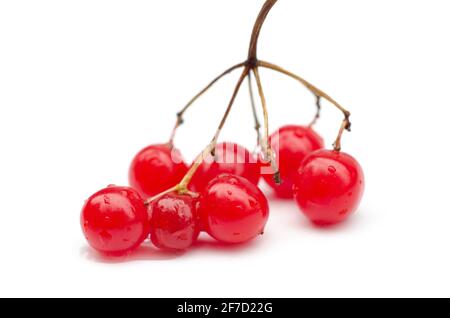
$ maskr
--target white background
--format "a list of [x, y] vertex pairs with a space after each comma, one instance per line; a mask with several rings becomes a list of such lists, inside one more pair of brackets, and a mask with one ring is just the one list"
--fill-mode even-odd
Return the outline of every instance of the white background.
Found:
[[[375, 1], [342, 0], [278, 1], [262, 31], [259, 56], [299, 73], [353, 111], [353, 133], [344, 135], [344, 149], [360, 161], [366, 173], [367, 189], [360, 210], [349, 222], [323, 231], [310, 225], [292, 202], [272, 200], [270, 221], [265, 236], [245, 246], [225, 247], [204, 240], [185, 254], [168, 254], [144, 246], [126, 259], [104, 259], [88, 248], [79, 227], [79, 215], [84, 199], [109, 183], [126, 184], [128, 164], [136, 152], [148, 144], [166, 142], [178, 110], [206, 83], [225, 68], [245, 59], [251, 28], [263, 0], [68, 1], [0, 1], [0, 296], [139, 296], [180, 297], [213, 296], [227, 297], [320, 296], [450, 296], [450, 209], [448, 204], [450, 172], [449, 139], [450, 9], [448, 1], [379, 0]], [[239, 73], [235, 73], [216, 87], [189, 112], [176, 142], [188, 161], [211, 139]], [[313, 98], [293, 80], [262, 70], [271, 119], [271, 130], [288, 123], [308, 123], [314, 112]], [[251, 149], [255, 140], [247, 92], [244, 86], [221, 140], [238, 141]], [[342, 115], [326, 103], [323, 118], [317, 128], [331, 146]]]

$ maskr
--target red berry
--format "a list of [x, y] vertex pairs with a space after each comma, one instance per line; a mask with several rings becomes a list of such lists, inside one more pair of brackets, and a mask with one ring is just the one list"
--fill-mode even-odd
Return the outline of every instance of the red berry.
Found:
[[148, 214], [143, 200], [136, 190], [126, 187], [111, 186], [94, 194], [86, 201], [81, 213], [81, 226], [88, 243], [95, 249], [101, 252], [116, 254], [127, 252], [140, 245], [148, 235]]
[[275, 155], [277, 156], [280, 174], [282, 182], [279, 186], [274, 182], [272, 174], [263, 173], [263, 177], [268, 184], [273, 188], [277, 196], [283, 198], [293, 198], [293, 193], [292, 186], [297, 169], [305, 157], [312, 152], [324, 147], [323, 139], [313, 130], [307, 127], [289, 125], [281, 128], [270, 136], [270, 143]]
[[139, 152], [132, 161], [129, 171], [129, 182], [132, 187], [139, 191], [144, 198], [152, 197], [176, 185], [183, 177], [187, 171], [187, 167], [182, 158], [178, 150], [172, 148], [167, 145], [152, 145]]
[[232, 175], [221, 175], [212, 180], [204, 190], [200, 197], [199, 206], [199, 214], [206, 231], [214, 238], [219, 241], [227, 243], [240, 243], [248, 241], [263, 233], [269, 214], [269, 206], [266, 198], [259, 188], [244, 178]]
[[182, 195], [175, 193], [169, 193], [153, 201], [149, 208], [151, 216], [150, 227], [151, 240], [158, 248], [172, 250], [184, 250], [191, 246], [197, 239], [199, 232], [197, 211], [197, 200], [189, 195]]
[[349, 155], [341, 152], [325, 150], [319, 150], [305, 158], [298, 171], [294, 187], [295, 198], [302, 212], [313, 222], [319, 225], [335, 224], [344, 220], [356, 210], [362, 197], [364, 190], [364, 177], [362, 169], [357, 161]]
[[211, 156], [205, 158], [191, 181], [192, 188], [199, 192], [203, 190], [212, 179], [221, 174], [231, 174], [243, 177], [256, 185], [258, 184], [260, 177], [260, 168], [257, 161], [250, 151], [240, 145], [233, 143], [222, 143], [216, 145], [215, 152], [215, 158]]

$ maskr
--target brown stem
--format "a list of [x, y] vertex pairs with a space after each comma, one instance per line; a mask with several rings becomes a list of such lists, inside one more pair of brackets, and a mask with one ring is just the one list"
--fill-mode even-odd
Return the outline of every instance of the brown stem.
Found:
[[258, 115], [257, 113], [256, 106], [253, 89], [251, 72], [249, 72], [247, 78], [248, 78], [248, 82], [249, 92], [252, 110], [253, 115], [254, 119], [255, 127], [254, 126], [257, 136], [257, 146], [260, 146], [261, 139], [261, 135], [260, 131], [261, 125], [259, 121]]
[[320, 118], [321, 108], [322, 108], [321, 103], [321, 97], [316, 95], [315, 94], [316, 100], [316, 113], [312, 121], [309, 125], [310, 128], [312, 128], [317, 122]]
[[266, 0], [266, 1], [261, 10], [257, 18], [253, 29], [249, 48], [248, 59], [249, 63], [253, 63], [258, 60], [257, 59], [257, 51], [258, 41], [260, 34], [262, 26], [263, 25], [268, 14], [274, 5], [276, 4], [277, 0]]
[[[202, 90], [190, 100], [188, 104], [179, 112], [177, 114], [177, 119], [171, 134], [168, 145], [173, 146], [174, 138], [175, 138], [177, 129], [184, 123], [183, 117], [184, 113], [189, 109], [192, 104], [206, 92], [216, 83], [222, 78], [226, 75], [235, 70], [242, 67], [246, 66], [250, 68], [254, 67], [257, 61], [257, 46], [260, 33], [263, 24], [268, 14], [277, 1], [278, 0], [266, 0], [256, 20], [253, 30], [249, 48], [249, 53], [247, 61], [243, 63], [240, 63], [228, 69], [217, 77]], [[258, 145], [259, 143], [260, 136], [259, 131], [260, 125], [255, 111], [254, 110], [255, 124], [255, 128], [257, 131]], [[252, 106], [255, 110], [254, 104], [252, 99]], [[250, 90], [251, 97], [253, 100], [252, 92]]]
[[264, 125], [264, 134], [263, 143], [262, 145], [265, 152], [265, 156], [268, 161], [271, 157], [269, 153], [270, 151], [270, 145], [268, 141], [269, 137], [269, 131], [268, 114], [267, 105], [261, 79], [260, 77], [258, 68], [253, 68], [252, 70], [255, 75], [255, 77], [261, 102], [262, 107], [263, 111]]
[[317, 96], [322, 98], [328, 101], [336, 107], [343, 113], [344, 117], [343, 123], [342, 125], [343, 129], [341, 129], [336, 140], [334, 144], [334, 148], [336, 151], [340, 151], [340, 143], [342, 135], [344, 130], [350, 131], [351, 124], [350, 117], [351, 113], [343, 107], [327, 94], [307, 81], [301, 77], [274, 64], [268, 62], [262, 61], [258, 61], [258, 66], [264, 67], [279, 72], [295, 79], [304, 85], [308, 89], [312, 92]]
[[277, 184], [281, 183], [279, 171], [278, 167], [275, 162], [272, 149], [269, 140], [269, 119], [266, 100], [261, 79], [259, 73], [258, 66], [252, 69], [255, 75], [262, 106], [264, 117], [264, 137], [262, 146], [265, 153], [265, 159], [270, 162], [274, 173], [274, 180]]
[[341, 139], [344, 132], [346, 130], [350, 131], [350, 122], [348, 118], [345, 118], [342, 123], [337, 137], [336, 140], [333, 145], [335, 151], [341, 151]]
[[224, 126], [229, 115], [235, 100], [240, 89], [242, 84], [249, 72], [249, 68], [246, 67], [240, 77], [237, 83], [230, 101], [221, 121], [218, 127], [213, 139], [209, 144], [195, 160], [193, 164], [178, 186], [178, 193], [185, 193], [192, 178], [201, 164], [205, 158], [211, 154], [215, 149], [220, 133]]
[[192, 105], [196, 101], [205, 93], [215, 84], [221, 79], [233, 71], [240, 68], [244, 67], [246, 64], [244, 61], [244, 63], [240, 63], [235, 65], [228, 69], [218, 76], [196, 95], [195, 95], [183, 109], [177, 113], [177, 120], [173, 129], [171, 135], [169, 142], [170, 145], [173, 145], [173, 143], [176, 133], [177, 129], [183, 124], [183, 116], [184, 114]]

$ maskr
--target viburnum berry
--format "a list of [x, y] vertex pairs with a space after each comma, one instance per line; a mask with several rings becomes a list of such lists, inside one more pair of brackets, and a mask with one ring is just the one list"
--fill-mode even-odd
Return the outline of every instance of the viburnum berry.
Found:
[[155, 246], [162, 249], [173, 250], [183, 250], [188, 248], [196, 241], [199, 234], [199, 230], [197, 208], [197, 199], [190, 195], [178, 194], [173, 192], [164, 195], [150, 202], [149, 208], [150, 218], [150, 229], [151, 239]]
[[269, 216], [269, 206], [266, 198], [259, 188], [244, 178], [237, 176], [224, 174], [217, 177], [211, 181], [201, 194], [199, 202], [199, 213], [201, 222], [205, 229], [212, 237], [221, 242], [230, 243], [242, 243], [250, 240], [263, 233], [267, 221]]
[[250, 151], [243, 147], [235, 143], [228, 142], [226, 143], [221, 143], [216, 145], [215, 150], [215, 158], [211, 155], [205, 158], [193, 177], [191, 183], [191, 187], [196, 191], [201, 192], [212, 179], [221, 174], [231, 174], [246, 178], [249, 181], [256, 185], [258, 184], [260, 177], [260, 168], [256, 159]]
[[309, 155], [302, 163], [298, 169], [294, 187], [295, 198], [302, 212], [313, 222], [319, 225], [323, 225], [334, 224], [342, 221], [349, 217], [357, 208], [363, 195], [364, 189], [364, 176], [362, 168], [356, 160], [351, 156], [342, 152], [326, 150], [319, 150]]
[[149, 221], [147, 209], [142, 198], [136, 190], [126, 187], [111, 186], [94, 194], [86, 201], [81, 213], [81, 224], [83, 232], [89, 244], [95, 249], [103, 253], [120, 254], [130, 251], [141, 244], [148, 235]]
[[139, 152], [132, 161], [129, 171], [129, 182], [132, 187], [139, 191], [144, 198], [148, 198], [156, 195], [174, 186], [180, 181], [187, 171], [187, 165], [185, 164], [179, 151], [165, 144], [155, 145], [147, 147]]
[[279, 170], [281, 178], [281, 184], [277, 185], [274, 180], [272, 174], [263, 174], [263, 177], [268, 184], [273, 188], [277, 196], [283, 198], [293, 198], [293, 192], [292, 188], [295, 175], [298, 168], [305, 157], [312, 152], [324, 147], [323, 139], [311, 128], [301, 126], [289, 125], [281, 128], [271, 135], [269, 141], [273, 151], [276, 155], [278, 159]]

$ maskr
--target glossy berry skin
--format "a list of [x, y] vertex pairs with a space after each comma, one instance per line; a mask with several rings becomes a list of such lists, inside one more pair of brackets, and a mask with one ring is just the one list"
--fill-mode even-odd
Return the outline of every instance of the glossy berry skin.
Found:
[[94, 194], [86, 201], [81, 213], [81, 224], [83, 232], [89, 244], [95, 249], [101, 252], [109, 254], [121, 254], [130, 251], [141, 244], [148, 235], [148, 214], [142, 198], [136, 190], [126, 187], [111, 186]]
[[189, 195], [182, 195], [175, 193], [169, 193], [153, 201], [149, 207], [149, 211], [151, 216], [150, 227], [151, 241], [159, 248], [169, 250], [183, 250], [189, 248], [197, 239], [199, 232], [197, 209], [197, 200]]
[[215, 159], [211, 156], [205, 158], [191, 181], [191, 188], [196, 191], [201, 192], [213, 178], [221, 174], [232, 174], [245, 178], [257, 186], [260, 178], [260, 166], [252, 153], [245, 148], [237, 144], [228, 142], [217, 144], [215, 150]]
[[284, 126], [270, 136], [269, 142], [278, 160], [279, 169], [282, 183], [278, 186], [273, 179], [273, 175], [271, 174], [263, 173], [263, 177], [268, 184], [274, 189], [276, 195], [281, 198], [293, 198], [293, 192], [292, 188], [295, 175], [298, 168], [305, 157], [312, 152], [324, 147], [323, 139], [313, 130], [307, 127], [290, 125], [291, 126]]
[[244, 178], [237, 176], [224, 174], [219, 176], [212, 180], [204, 190], [201, 195], [199, 203], [199, 212], [202, 224], [207, 232], [218, 241], [226, 243], [242, 243], [250, 240], [263, 233], [269, 214], [269, 206], [266, 198], [259, 188]]
[[139, 152], [132, 161], [129, 171], [129, 183], [134, 188], [145, 198], [152, 197], [176, 185], [183, 177], [187, 171], [187, 167], [182, 158], [178, 150], [172, 148], [167, 145], [152, 145]]
[[319, 225], [326, 225], [338, 223], [346, 219], [357, 209], [364, 192], [364, 175], [362, 169], [357, 161], [348, 154], [341, 152], [325, 150], [320, 150], [309, 155], [303, 162], [298, 170], [294, 187], [295, 198], [302, 212], [313, 222]]

